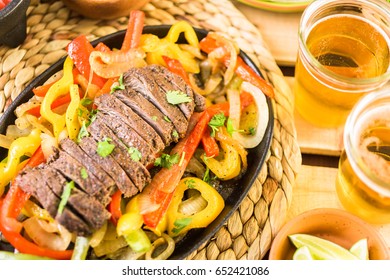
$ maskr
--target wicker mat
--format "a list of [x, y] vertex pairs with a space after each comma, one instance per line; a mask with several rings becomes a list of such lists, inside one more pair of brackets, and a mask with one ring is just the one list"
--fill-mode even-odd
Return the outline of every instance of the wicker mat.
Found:
[[[270, 151], [261, 172], [251, 190], [238, 209], [214, 237], [190, 255], [187, 259], [218, 259], [223, 260], [246, 259], [262, 259], [268, 251], [272, 241], [279, 229], [285, 222], [287, 212], [291, 203], [293, 187], [296, 175], [301, 165], [301, 154], [298, 146], [293, 118], [293, 95], [275, 61], [264, 42], [260, 33], [229, 0], [153, 0], [142, 9], [147, 15], [146, 25], [170, 24], [178, 20], [186, 20], [195, 26], [211, 30], [222, 31], [237, 42], [240, 48], [250, 56], [262, 72], [265, 78], [274, 85], [276, 97], [273, 103], [275, 115], [274, 133]], [[128, 18], [124, 17], [113, 20], [96, 20], [86, 19], [66, 8], [61, 1], [48, 1], [32, 0], [27, 12], [28, 35], [24, 43], [19, 47], [12, 49], [0, 45], [0, 114], [31, 80], [41, 73], [65, 54], [64, 48], [76, 35], [85, 34], [91, 40], [126, 28]]]

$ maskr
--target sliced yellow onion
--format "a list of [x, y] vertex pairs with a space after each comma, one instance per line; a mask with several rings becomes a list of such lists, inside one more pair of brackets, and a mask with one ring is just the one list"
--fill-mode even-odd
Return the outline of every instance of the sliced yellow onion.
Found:
[[[226, 70], [224, 76], [224, 84], [226, 85], [230, 82], [234, 75], [235, 69], [237, 62], [237, 58], [238, 50], [233, 42], [227, 38], [222, 35], [214, 32], [208, 35], [214, 39], [222, 45], [228, 52], [230, 57], [229, 60], [229, 65]], [[208, 55], [214, 56], [215, 55], [220, 57], [218, 58], [222, 58], [221, 56], [219, 48], [217, 48]], [[217, 54], [213, 54], [214, 52], [218, 52]]]
[[57, 250], [62, 251], [67, 249], [70, 243], [72, 238], [72, 234], [68, 231], [61, 225], [54, 221], [49, 223], [34, 216], [27, 219], [23, 222], [24, 228], [29, 237], [37, 244], [42, 247], [53, 250]]
[[97, 51], [93, 51], [90, 56], [89, 59], [92, 71], [101, 77], [105, 78], [109, 78], [118, 77], [132, 67], [139, 67], [147, 65], [144, 60], [145, 56], [145, 52], [140, 49], [131, 49], [126, 52], [119, 51], [115, 51], [107, 53]]
[[[268, 124], [269, 118], [269, 111], [266, 99], [264, 93], [258, 88], [252, 84], [248, 82], [243, 82], [241, 86], [241, 90], [249, 93], [252, 95], [257, 108], [257, 126], [255, 131], [255, 135], [244, 135], [238, 131], [233, 132], [232, 137], [238, 141], [243, 147], [248, 148], [253, 148], [257, 146], [261, 142], [263, 138]], [[229, 91], [228, 95], [230, 106], [229, 113], [233, 123], [233, 127], [237, 129], [239, 128], [239, 123], [241, 115], [241, 106], [239, 100], [239, 96], [235, 92]]]
[[194, 76], [193, 75], [189, 75], [189, 79], [191, 87], [195, 92], [201, 95], [205, 96], [212, 93], [219, 85], [221, 83], [222, 79], [222, 77], [214, 75], [210, 76], [210, 77], [206, 82], [204, 89], [200, 88], [197, 84]]
[[[147, 260], [165, 260], [169, 258], [169, 257], [173, 252], [175, 248], [175, 242], [169, 235], [162, 233], [161, 237], [157, 239], [153, 242], [152, 247], [147, 253], [146, 251], [145, 258]], [[158, 252], [157, 253], [158, 249], [163, 246], [165, 246], [165, 247], [162, 252]]]
[[54, 154], [55, 150], [54, 148], [58, 148], [58, 144], [57, 139], [53, 136], [46, 133], [41, 133], [41, 145], [42, 151], [44, 155], [45, 159], [47, 159]]

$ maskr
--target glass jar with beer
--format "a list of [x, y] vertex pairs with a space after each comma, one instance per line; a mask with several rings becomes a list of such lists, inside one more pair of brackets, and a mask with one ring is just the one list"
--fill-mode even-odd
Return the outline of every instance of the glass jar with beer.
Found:
[[296, 109], [304, 119], [317, 126], [328, 127], [337, 127], [344, 124], [349, 113], [356, 102], [365, 94], [377, 89], [385, 84], [390, 78], [389, 56], [390, 42], [390, 4], [382, 0], [355, 0], [351, 1], [329, 0], [314, 0], [306, 9], [302, 15], [299, 30], [299, 49], [295, 72], [294, 92]]
[[336, 181], [336, 188], [338, 196], [343, 206], [349, 211], [372, 223], [390, 223], [390, 86], [380, 91], [368, 94], [359, 101], [353, 109], [346, 122], [344, 130], [344, 150], [340, 158], [338, 173]]

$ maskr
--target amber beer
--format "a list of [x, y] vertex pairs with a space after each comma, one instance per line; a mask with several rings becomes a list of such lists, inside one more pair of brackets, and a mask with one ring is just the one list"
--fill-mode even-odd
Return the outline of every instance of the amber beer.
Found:
[[389, 63], [390, 29], [390, 6], [380, 1], [326, 1], [318, 0], [309, 5], [302, 16], [299, 34], [299, 50], [295, 73], [294, 91], [295, 95], [295, 104], [298, 112], [307, 120], [317, 126], [334, 127], [344, 124], [347, 117], [354, 104], [365, 94], [382, 86], [390, 77]]
[[378, 93], [371, 93], [361, 100], [353, 110], [345, 125], [344, 138], [345, 149], [340, 159], [336, 185], [337, 194], [343, 206], [349, 211], [372, 223], [390, 223], [390, 87], [388, 89]]

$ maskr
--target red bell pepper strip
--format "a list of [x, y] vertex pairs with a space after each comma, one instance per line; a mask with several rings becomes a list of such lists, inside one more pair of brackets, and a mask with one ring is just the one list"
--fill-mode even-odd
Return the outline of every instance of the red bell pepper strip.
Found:
[[141, 11], [137, 10], [131, 10], [128, 24], [124, 39], [122, 44], [121, 51], [125, 52], [131, 49], [137, 48], [139, 46], [140, 40], [142, 34], [144, 23], [145, 14]]
[[205, 132], [202, 137], [201, 141], [207, 157], [213, 157], [218, 156], [219, 152], [219, 147], [214, 137], [211, 136], [211, 133], [209, 128], [207, 127]]
[[177, 74], [178, 75], [189, 85], [190, 85], [189, 79], [187, 73], [182, 65], [179, 60], [171, 58], [166, 56], [162, 56], [163, 59], [167, 66], [168, 70], [169, 70], [173, 73]]
[[50, 83], [43, 85], [37, 87], [32, 90], [35, 95], [39, 97], [44, 97], [49, 89], [55, 82], [51, 82], [53, 83]]
[[110, 203], [108, 206], [108, 209], [111, 214], [111, 218], [110, 218], [113, 224], [116, 226], [119, 219], [122, 215], [121, 204], [122, 196], [122, 192], [119, 190], [118, 190], [112, 195]]
[[[67, 52], [69, 56], [72, 60], [75, 66], [88, 81], [90, 78], [91, 67], [90, 66], [89, 59], [90, 55], [94, 49], [93, 47], [87, 39], [85, 35], [80, 35], [74, 39], [68, 44], [67, 48]], [[107, 79], [100, 77], [94, 73], [93, 74], [92, 79], [92, 83], [96, 85], [101, 88], [104, 84]]]
[[249, 93], [244, 91], [242, 91], [240, 95], [241, 109], [243, 109], [248, 106], [254, 102], [253, 96]]
[[[178, 164], [173, 165], [171, 168], [162, 168], [153, 178], [151, 183], [147, 186], [146, 186], [141, 195], [146, 195], [151, 202], [159, 205], [159, 207], [156, 211], [142, 213], [142, 208], [141, 211], [145, 225], [151, 228], [155, 228], [166, 212], [171, 200], [173, 193], [185, 170], [190, 160], [198, 146], [212, 116], [218, 113], [222, 112], [227, 116], [229, 112], [229, 105], [227, 102], [214, 105], [211, 106], [204, 111], [194, 128], [188, 136], [180, 141], [173, 149], [171, 153], [177, 153], [180, 155], [184, 155]], [[139, 201], [141, 207], [141, 198]]]
[[111, 50], [107, 45], [102, 42], [98, 43], [97, 47], [96, 45], [94, 49], [97, 51], [104, 52], [110, 52]]
[[[263, 93], [271, 98], [274, 98], [274, 91], [272, 86], [265, 80], [255, 73], [255, 71], [251, 68], [243, 61], [241, 57], [237, 57], [237, 62], [235, 70], [235, 73], [243, 80], [251, 83], [260, 89]], [[207, 36], [200, 41], [200, 46], [201, 50], [207, 53], [211, 52], [217, 48], [221, 48], [225, 51], [225, 55], [221, 59], [225, 66], [228, 67], [230, 62], [228, 53], [222, 44], [221, 45], [214, 39], [209, 36]]]

